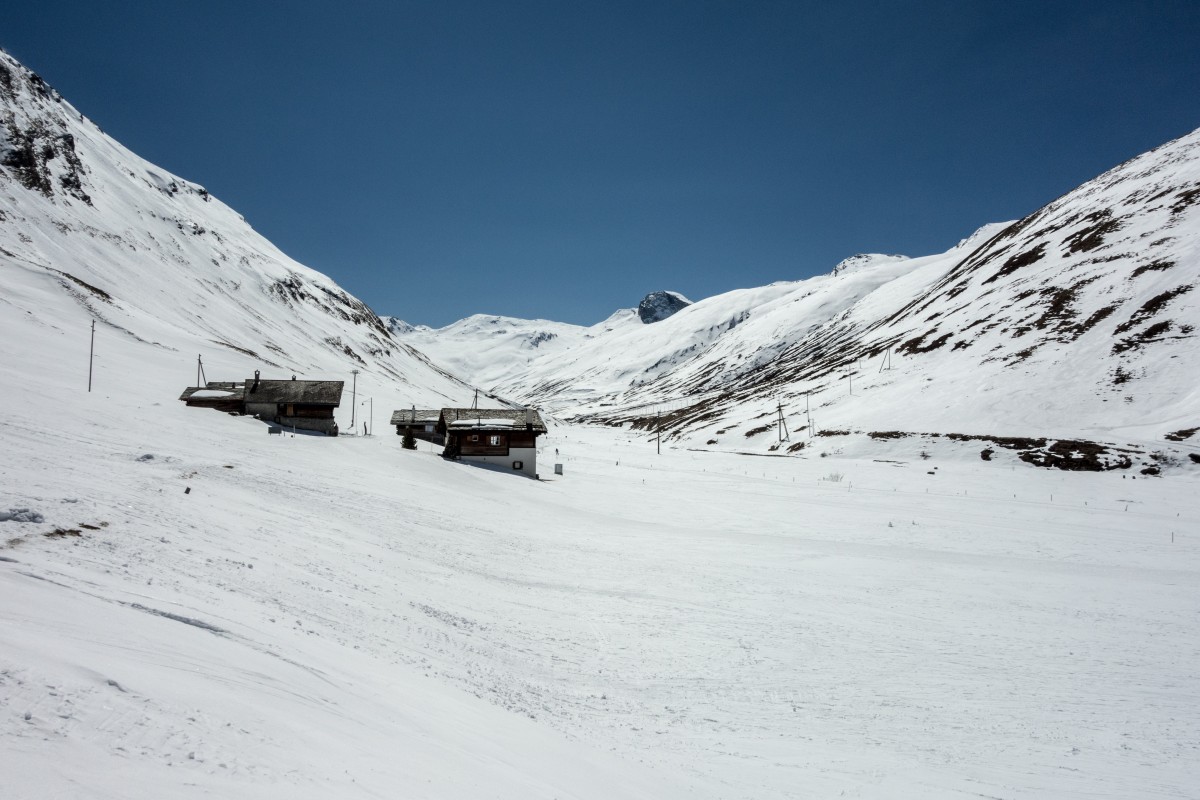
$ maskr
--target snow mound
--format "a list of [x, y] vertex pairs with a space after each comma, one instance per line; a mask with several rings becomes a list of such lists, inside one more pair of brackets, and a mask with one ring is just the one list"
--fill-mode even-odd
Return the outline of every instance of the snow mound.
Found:
[[44, 516], [39, 512], [26, 508], [11, 508], [6, 511], [0, 510], [0, 522], [10, 521], [15, 522], [24, 522], [39, 523], [44, 522]]

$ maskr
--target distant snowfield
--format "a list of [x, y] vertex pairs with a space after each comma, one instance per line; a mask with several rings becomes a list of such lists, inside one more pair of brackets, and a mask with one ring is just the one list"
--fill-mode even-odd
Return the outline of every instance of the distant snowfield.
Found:
[[34, 342], [11, 335], [0, 344], [2, 369], [26, 378], [6, 391], [0, 507], [39, 511], [43, 523], [0, 521], [0, 757], [7, 797], [824, 797], [1191, 797], [1200, 781], [1200, 594], [1200, 535], [1194, 471], [1154, 479], [1047, 471], [933, 450], [925, 461], [899, 440], [892, 463], [831, 454], [802, 460], [663, 448], [619, 430], [559, 426], [541, 441], [544, 476], [558, 453], [566, 474], [537, 481], [445, 462], [427, 450], [403, 451], [395, 434], [337, 439], [267, 436], [261, 423], [179, 404], [180, 356], [125, 339], [103, 338], [95, 392], [85, 392], [86, 351], [62, 335]]

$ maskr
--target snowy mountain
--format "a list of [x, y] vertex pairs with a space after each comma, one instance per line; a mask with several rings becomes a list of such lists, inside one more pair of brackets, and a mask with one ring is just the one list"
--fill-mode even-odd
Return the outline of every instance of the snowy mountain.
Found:
[[399, 341], [373, 311], [323, 275], [292, 260], [248, 226], [242, 217], [197, 185], [159, 169], [116, 143], [43, 81], [6, 54], [0, 53], [0, 267], [5, 273], [6, 307], [46, 330], [62, 330], [68, 304], [98, 322], [98, 336], [120, 335], [177, 355], [179, 390], [194, 378], [197, 351], [202, 354], [211, 380], [241, 380], [260, 368], [265, 376], [349, 379], [349, 370], [360, 369], [367, 387], [387, 391], [396, 404], [434, 404], [470, 398], [472, 391]]
[[[1200, 295], [1192, 291], [1200, 278], [1200, 143], [1199, 130], [1117, 167], [1017, 222], [986, 226], [943, 254], [918, 258], [864, 254], [845, 260], [825, 276], [728, 293], [692, 304], [651, 326], [624, 324], [619, 317], [549, 351], [515, 359], [507, 377], [457, 360], [457, 372], [502, 394], [578, 420], [657, 429], [690, 446], [764, 450], [779, 449], [778, 425], [763, 423], [782, 407], [792, 452], [814, 435], [835, 436], [832, 446], [870, 446], [869, 433], [911, 438], [914, 451], [950, 434], [984, 447], [999, 440], [1034, 464], [1152, 467], [1188, 460], [1189, 447], [1173, 445], [1174, 433], [1200, 426], [1200, 391], [1183, 366], [1197, 360]], [[434, 331], [416, 346], [447, 360], [451, 352], [476, 346], [467, 340], [434, 344]], [[1099, 459], [1061, 459], [1049, 451], [1073, 448], [1071, 442], [1098, 449]]]
[[492, 386], [502, 382], [514, 371], [540, 357], [559, 352], [573, 343], [591, 336], [589, 329], [574, 325], [543, 320], [525, 320], [500, 316], [476, 314], [439, 329], [432, 329], [424, 326], [397, 332], [400, 341], [427, 355], [431, 360], [457, 375], [479, 376], [474, 385]]

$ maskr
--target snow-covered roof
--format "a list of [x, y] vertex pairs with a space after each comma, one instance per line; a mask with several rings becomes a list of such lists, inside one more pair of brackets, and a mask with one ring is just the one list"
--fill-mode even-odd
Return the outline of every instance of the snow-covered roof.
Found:
[[244, 392], [243, 384], [232, 382], [209, 382], [203, 387], [188, 387], [181, 395], [179, 399], [183, 401], [206, 399], [227, 399], [231, 400], [240, 399]]
[[509, 419], [489, 418], [472, 419], [456, 420], [448, 423], [449, 427], [456, 428], [523, 428], [525, 424], [523, 420], [519, 421]]
[[537, 409], [507, 409], [443, 408], [440, 413], [440, 420], [446, 427], [461, 428], [485, 428], [524, 429], [527, 423], [527, 412], [531, 419], [532, 429], [539, 433], [544, 433], [548, 430]]

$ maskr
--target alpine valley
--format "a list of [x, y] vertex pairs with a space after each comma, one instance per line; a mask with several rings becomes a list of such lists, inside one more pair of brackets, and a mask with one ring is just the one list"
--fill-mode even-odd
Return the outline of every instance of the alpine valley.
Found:
[[[1200, 504], [1200, 379], [1200, 130], [1131, 159], [1016, 222], [986, 225], [936, 256], [856, 255], [819, 276], [701, 298], [631, 286], [631, 306], [590, 327], [476, 314], [439, 330], [380, 316], [325, 276], [290, 259], [213, 195], [124, 149], [38, 76], [0, 51], [0, 409], [0, 773], [6, 798], [240, 797], [619, 798], [1190, 798], [1200, 783]], [[406, 451], [387, 421], [394, 409], [470, 406], [538, 407], [550, 430], [538, 440], [540, 479], [445, 460], [428, 442]], [[253, 417], [186, 407], [179, 393], [204, 381], [243, 381], [258, 370], [264, 378], [346, 380], [335, 437], [275, 434]]]

